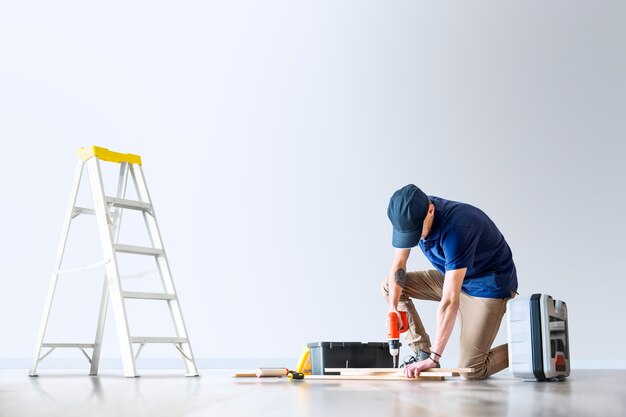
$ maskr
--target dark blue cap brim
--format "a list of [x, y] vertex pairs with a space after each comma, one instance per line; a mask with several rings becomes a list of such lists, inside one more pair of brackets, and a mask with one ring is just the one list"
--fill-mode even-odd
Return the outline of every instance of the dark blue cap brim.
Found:
[[417, 246], [421, 238], [422, 229], [420, 226], [420, 229], [408, 232], [404, 232], [398, 231], [394, 229], [392, 235], [392, 247], [400, 249], [408, 249]]

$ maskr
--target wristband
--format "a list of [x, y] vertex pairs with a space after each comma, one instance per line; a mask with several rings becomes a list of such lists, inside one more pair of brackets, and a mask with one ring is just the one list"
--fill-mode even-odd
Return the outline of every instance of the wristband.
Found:
[[441, 357], [442, 355], [433, 351], [432, 351], [429, 353], [436, 355], [437, 357]]
[[428, 358], [436, 364], [439, 364], [439, 361], [437, 361], [431, 357]]

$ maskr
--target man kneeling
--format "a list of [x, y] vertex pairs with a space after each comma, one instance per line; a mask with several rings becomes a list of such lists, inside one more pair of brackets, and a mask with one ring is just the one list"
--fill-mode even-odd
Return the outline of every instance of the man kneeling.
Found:
[[[394, 193], [389, 202], [388, 216], [393, 226], [392, 245], [396, 248], [395, 255], [390, 273], [383, 283], [383, 290], [390, 312], [395, 312], [401, 321], [399, 310], [407, 310], [408, 332], [405, 340], [415, 353], [415, 360], [405, 365], [405, 376], [414, 377], [422, 370], [438, 366], [455, 323], [458, 311], [461, 322], [459, 367], [471, 367], [475, 371], [464, 376], [469, 379], [483, 379], [508, 367], [508, 350], [506, 344], [491, 348], [506, 309], [506, 302], [517, 293], [517, 277], [511, 251], [503, 236], [490, 218], [479, 209], [470, 205], [427, 195], [414, 185], [407, 185]], [[439, 301], [437, 316], [437, 337], [432, 345], [411, 298], [423, 300]], [[418, 245], [434, 267], [432, 271], [406, 272], [406, 265], [411, 249]]]

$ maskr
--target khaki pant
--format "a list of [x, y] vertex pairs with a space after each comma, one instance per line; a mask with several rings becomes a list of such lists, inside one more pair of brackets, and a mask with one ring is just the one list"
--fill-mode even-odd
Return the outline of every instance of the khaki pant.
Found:
[[[466, 379], [483, 379], [508, 367], [508, 346], [504, 344], [491, 349], [492, 344], [498, 332], [502, 318], [506, 310], [506, 302], [511, 298], [499, 299], [472, 297], [461, 291], [459, 311], [461, 326], [459, 359], [458, 367], [473, 367], [474, 372], [466, 375]], [[414, 351], [421, 350], [429, 351], [431, 346], [430, 339], [424, 327], [411, 298], [422, 300], [441, 301], [444, 276], [435, 270], [407, 272], [407, 279], [400, 299], [399, 310], [407, 310], [409, 328], [405, 337], [405, 341]], [[386, 279], [383, 283], [383, 292], [386, 300], [388, 297], [388, 284]]]

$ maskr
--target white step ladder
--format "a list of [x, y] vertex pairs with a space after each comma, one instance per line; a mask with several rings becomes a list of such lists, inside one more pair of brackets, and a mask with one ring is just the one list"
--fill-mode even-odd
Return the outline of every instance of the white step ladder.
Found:
[[[57, 348], [78, 348], [91, 364], [90, 375], [97, 375], [99, 365], [103, 334], [108, 304], [110, 297], [122, 358], [125, 377], [138, 377], [135, 361], [146, 343], [171, 343], [181, 353], [186, 369], [186, 376], [198, 376], [197, 369], [158, 226], [142, 169], [140, 155], [112, 152], [107, 149], [93, 146], [79, 149], [77, 153], [79, 157], [63, 231], [59, 245], [53, 273], [45, 305], [33, 362], [29, 375], [36, 376], [39, 362]], [[46, 343], [44, 339], [59, 275], [64, 273], [81, 271], [105, 265], [105, 275], [95, 339], [94, 343]], [[68, 270], [60, 270], [72, 220], [83, 213], [96, 216], [104, 259], [85, 267]], [[176, 332], [176, 337], [131, 337], [126, 312], [125, 299], [157, 300], [167, 302]], [[118, 252], [154, 257], [163, 287], [164, 293], [132, 292], [122, 290], [117, 257]], [[125, 245], [117, 243], [123, 209], [140, 211], [143, 215], [153, 247]], [[105, 196], [100, 165], [101, 160], [120, 164], [117, 194], [114, 198]], [[94, 205], [93, 209], [75, 206], [82, 176], [85, 165], [88, 171]], [[136, 188], [139, 201], [125, 199], [129, 172]], [[140, 345], [135, 353], [132, 344]], [[91, 358], [85, 349], [92, 349]], [[49, 350], [42, 355], [44, 347]]]

